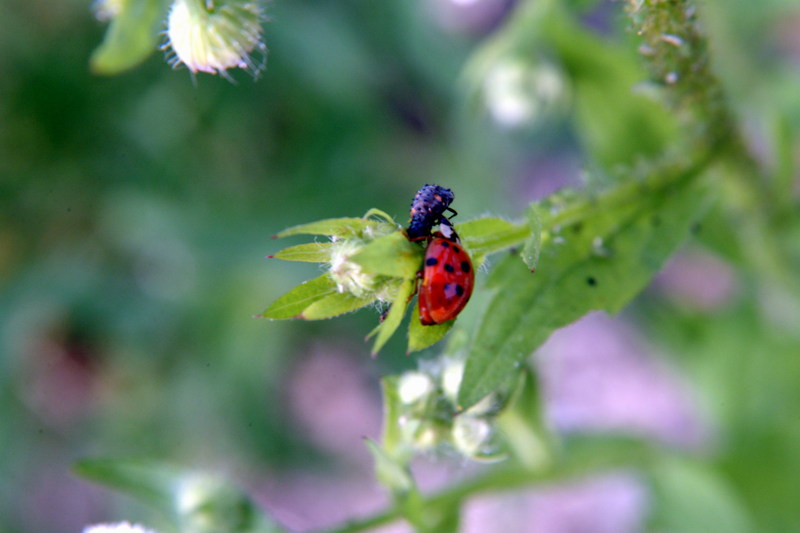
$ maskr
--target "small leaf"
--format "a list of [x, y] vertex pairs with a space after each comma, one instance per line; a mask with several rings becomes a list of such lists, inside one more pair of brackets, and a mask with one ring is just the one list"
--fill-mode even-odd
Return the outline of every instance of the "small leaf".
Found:
[[343, 237], [355, 237], [361, 235], [369, 229], [376, 231], [379, 227], [387, 232], [396, 229], [387, 223], [361, 218], [346, 217], [340, 218], [327, 219], [291, 227], [284, 230], [274, 237], [279, 238], [296, 235], [321, 235]]
[[358, 263], [366, 272], [405, 279], [413, 279], [422, 266], [423, 256], [423, 248], [417, 244], [410, 242], [402, 232], [397, 231], [390, 234], [376, 239], [364, 247], [357, 253], [350, 257], [351, 261]]
[[530, 236], [524, 242], [520, 255], [526, 266], [533, 272], [538, 262], [542, 244], [542, 225], [538, 210], [531, 206], [526, 211], [526, 216], [528, 220], [528, 224], [530, 229]]
[[124, 2], [120, 2], [121, 10], [112, 20], [101, 45], [93, 52], [90, 61], [92, 71], [98, 74], [107, 75], [114, 75], [134, 67], [140, 63], [156, 50], [163, 21], [166, 17], [167, 3], [163, 0], [129, 0]]
[[349, 293], [344, 293], [334, 292], [334, 293], [324, 297], [316, 301], [304, 309], [300, 317], [307, 320], [317, 320], [330, 318], [354, 311], [372, 303], [376, 299], [374, 295], [367, 297], [359, 298]]
[[376, 328], [377, 332], [377, 336], [372, 349], [372, 354], [376, 355], [398, 328], [405, 314], [408, 301], [413, 294], [415, 288], [416, 280], [404, 280], [400, 286], [396, 296], [392, 303], [388, 313], [382, 323]]
[[164, 514], [172, 515], [174, 509], [174, 494], [177, 490], [181, 473], [178, 469], [165, 465], [143, 460], [133, 459], [93, 459], [76, 462], [75, 472], [82, 477], [116, 489], [133, 497], [157, 509]]
[[310, 243], [302, 244], [286, 248], [274, 254], [272, 257], [283, 260], [292, 261], [324, 263], [330, 261], [330, 249], [333, 244], [329, 242], [319, 243]]
[[245, 494], [222, 479], [208, 473], [181, 469], [159, 463], [133, 459], [98, 459], [78, 462], [75, 469], [79, 475], [115, 488], [156, 508], [172, 520], [176, 531], [191, 531], [197, 533], [285, 533], [283, 529], [261, 511]]
[[503, 219], [492, 217], [485, 217], [457, 225], [456, 229], [464, 245], [469, 251], [476, 263], [480, 264], [484, 256], [518, 245], [530, 236], [530, 229], [527, 225], [515, 224]]
[[453, 325], [455, 321], [453, 320], [440, 324], [423, 326], [420, 321], [418, 306], [414, 305], [408, 331], [408, 344], [407, 353], [418, 351], [426, 348], [434, 344], [444, 338]]
[[402, 411], [398, 388], [398, 375], [388, 376], [381, 379], [381, 383], [383, 412], [383, 426], [381, 440], [381, 444], [385, 453], [393, 457], [397, 460], [402, 457], [406, 461], [411, 453], [410, 448], [404, 445], [403, 433], [399, 422]]
[[617, 312], [640, 291], [660, 268], [663, 262], [685, 237], [702, 210], [704, 195], [695, 187], [686, 187], [681, 191], [652, 191], [640, 201], [618, 206], [613, 210], [593, 210], [582, 221], [566, 227], [543, 248], [540, 268], [533, 275], [520, 260], [508, 259], [503, 267], [505, 276], [484, 317], [471, 348], [459, 394], [459, 407], [464, 410], [513, 379], [521, 363], [556, 329], [570, 323], [589, 311], [595, 309]]
[[395, 498], [405, 498], [408, 494], [416, 491], [416, 486], [413, 478], [404, 463], [391, 456], [380, 445], [369, 439], [364, 440], [373, 458], [376, 478], [385, 487], [391, 491]]
[[498, 426], [503, 433], [508, 446], [519, 463], [526, 468], [532, 471], [541, 470], [551, 464], [554, 458], [554, 448], [553, 438], [547, 422], [544, 416], [541, 393], [538, 381], [529, 366], [519, 376], [517, 384], [510, 400], [508, 408], [503, 409], [497, 420]]
[[260, 315], [264, 318], [275, 319], [285, 319], [296, 318], [307, 308], [313, 304], [329, 295], [337, 293], [336, 284], [327, 273], [318, 277], [300, 284], [279, 298]]

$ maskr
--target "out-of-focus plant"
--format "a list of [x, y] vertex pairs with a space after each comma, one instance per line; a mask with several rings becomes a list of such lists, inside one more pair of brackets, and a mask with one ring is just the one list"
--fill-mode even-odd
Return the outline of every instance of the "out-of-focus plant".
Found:
[[226, 75], [227, 70], [237, 68], [245, 69], [257, 77], [265, 65], [267, 50], [263, 38], [264, 12], [259, 0], [175, 0], [169, 3], [164, 0], [97, 0], [94, 10], [98, 19], [110, 22], [106, 37], [91, 58], [92, 69], [99, 74], [113, 75], [134, 67], [157, 49], [169, 50], [168, 62], [175, 67], [184, 65], [193, 73], [201, 72]]
[[[626, 8], [632, 36], [625, 45], [607, 43], [581, 26], [564, 1], [520, 1], [506, 23], [473, 56], [464, 77], [472, 102], [483, 102], [490, 115], [513, 124], [538, 118], [540, 110], [572, 108], [577, 131], [593, 166], [585, 189], [561, 191], [529, 206], [517, 222], [485, 216], [455, 226], [477, 267], [491, 254], [502, 254], [477, 290], [490, 295], [476, 328], [468, 332], [456, 323], [422, 327], [414, 310], [408, 325], [408, 352], [428, 347], [451, 333], [442, 357], [414, 372], [384, 378], [384, 428], [381, 442], [368, 442], [377, 476], [393, 497], [393, 506], [378, 515], [342, 526], [338, 533], [362, 531], [403, 517], [420, 533], [457, 531], [462, 502], [476, 493], [505, 490], [617, 466], [639, 468], [668, 494], [664, 499], [679, 508], [681, 484], [663, 473], [664, 451], [639, 441], [559, 443], [543, 423], [536, 378], [526, 359], [555, 330], [596, 309], [616, 314], [641, 292], [667, 260], [713, 210], [743, 224], [739, 245], [768, 286], [799, 300], [798, 259], [769, 237], [798, 209], [784, 179], [772, 179], [748, 152], [739, 121], [713, 68], [713, 55], [701, 27], [703, 13], [692, 0], [629, 0]], [[329, 239], [292, 246], [274, 254], [278, 259], [325, 264], [323, 274], [289, 291], [262, 312], [269, 319], [326, 319], [372, 305], [390, 308], [372, 334], [376, 354], [398, 329], [414, 296], [417, 272], [422, 268], [423, 245], [407, 240], [400, 225], [378, 208], [359, 218], [326, 219], [285, 229], [277, 237], [308, 235]], [[232, 53], [186, 45], [171, 27], [172, 48], [193, 71], [217, 72], [251, 63], [245, 57], [260, 46], [257, 26], [260, 12], [243, 4], [226, 12], [180, 0], [173, 7], [169, 23], [196, 18], [205, 25], [243, 23], [249, 28]], [[445, 449], [473, 460], [498, 463], [482, 475], [433, 495], [422, 494], [408, 466], [415, 455]], [[685, 477], [703, 487], [712, 508], [718, 500], [711, 481], [693, 471]], [[84, 471], [99, 480], [117, 484], [114, 472], [87, 464]], [[697, 516], [685, 531], [701, 531], [704, 518]], [[210, 496], [207, 509], [215, 513], [215, 498]], [[257, 531], [246, 525], [228, 531]], [[772, 205], [783, 206], [782, 214], [773, 214]], [[161, 8], [148, 3], [153, 14]]]

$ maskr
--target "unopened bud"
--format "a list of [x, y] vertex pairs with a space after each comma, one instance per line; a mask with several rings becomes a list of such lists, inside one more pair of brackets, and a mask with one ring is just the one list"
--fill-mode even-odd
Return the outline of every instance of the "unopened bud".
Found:
[[224, 74], [227, 69], [236, 68], [248, 69], [256, 76], [263, 66], [264, 61], [254, 62], [251, 55], [255, 52], [266, 58], [266, 48], [262, 40], [262, 10], [258, 2], [242, 0], [229, 0], [222, 2], [211, 0], [175, 0], [169, 14], [167, 34], [169, 39], [168, 44], [174, 54], [170, 61], [173, 66], [183, 63], [193, 72], [204, 72], [212, 74]]

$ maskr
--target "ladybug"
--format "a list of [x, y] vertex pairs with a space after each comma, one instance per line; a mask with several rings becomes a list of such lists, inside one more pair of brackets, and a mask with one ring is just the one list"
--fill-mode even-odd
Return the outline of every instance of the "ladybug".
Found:
[[449, 189], [436, 185], [425, 184], [416, 194], [411, 204], [409, 227], [407, 233], [409, 240], [416, 241], [431, 237], [431, 228], [446, 219], [444, 215], [445, 211], [452, 212], [454, 217], [457, 212], [448, 206], [454, 201], [454, 193]]
[[419, 290], [418, 301], [421, 325], [439, 324], [454, 319], [466, 305], [473, 291], [475, 275], [470, 257], [462, 246], [458, 237], [448, 219], [444, 218], [440, 221], [442, 232], [437, 232], [427, 245], [422, 273], [422, 283]]

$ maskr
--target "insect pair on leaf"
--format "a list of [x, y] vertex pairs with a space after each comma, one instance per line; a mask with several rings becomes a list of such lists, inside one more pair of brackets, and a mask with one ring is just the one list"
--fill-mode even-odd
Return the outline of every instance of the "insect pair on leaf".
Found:
[[[378, 301], [390, 304], [384, 319], [366, 338], [374, 337], [373, 354], [378, 352], [400, 325], [408, 304], [419, 286], [419, 306], [414, 307], [408, 330], [408, 352], [420, 350], [443, 338], [469, 299], [474, 283], [474, 268], [482, 264], [486, 255], [515, 245], [531, 236], [530, 225], [513, 223], [499, 218], [487, 217], [458, 224], [458, 232], [444, 213], [454, 211], [449, 207], [454, 197], [450, 190], [434, 185], [425, 185], [414, 198], [408, 230], [403, 230], [387, 213], [373, 208], [362, 218], [340, 218], [323, 220], [289, 228], [274, 236], [317, 235], [330, 237], [330, 242], [312, 242], [289, 247], [269, 257], [293, 261], [325, 263], [325, 273], [294, 288], [276, 300], [259, 316], [272, 319], [299, 318], [309, 320], [329, 318], [353, 311]], [[440, 231], [432, 232], [437, 224]]]

